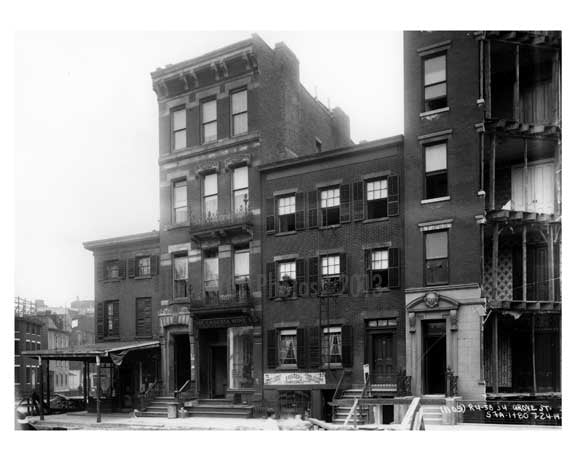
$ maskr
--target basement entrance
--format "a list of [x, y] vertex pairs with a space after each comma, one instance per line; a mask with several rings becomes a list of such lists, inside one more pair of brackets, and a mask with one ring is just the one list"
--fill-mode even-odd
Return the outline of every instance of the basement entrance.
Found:
[[422, 353], [423, 375], [423, 392], [426, 394], [445, 394], [446, 390], [445, 386], [446, 378], [445, 374], [446, 368], [446, 321], [422, 321], [422, 327], [423, 349]]

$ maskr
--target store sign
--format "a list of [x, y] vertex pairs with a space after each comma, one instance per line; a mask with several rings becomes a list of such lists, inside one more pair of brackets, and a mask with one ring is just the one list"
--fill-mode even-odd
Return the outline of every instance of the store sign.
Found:
[[218, 318], [200, 319], [198, 322], [200, 328], [227, 328], [237, 326], [243, 326], [247, 325], [247, 321], [245, 317], [232, 317], [230, 318]]
[[325, 373], [323, 372], [301, 373], [296, 372], [292, 373], [264, 373], [264, 385], [321, 385], [326, 383]]

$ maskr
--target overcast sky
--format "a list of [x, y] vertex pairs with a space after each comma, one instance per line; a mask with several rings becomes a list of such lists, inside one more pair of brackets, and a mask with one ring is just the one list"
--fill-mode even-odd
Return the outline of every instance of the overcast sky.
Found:
[[[51, 306], [67, 305], [76, 298], [94, 299], [92, 254], [83, 248], [82, 242], [157, 229], [159, 215], [157, 106], [149, 73], [161, 66], [182, 61], [249, 37], [251, 31], [241, 32], [154, 32], [148, 33], [126, 32], [50, 32], [18, 33], [16, 41], [16, 95], [15, 204], [16, 208], [15, 249], [15, 295], [32, 299], [43, 299]], [[259, 32], [258, 33], [271, 46], [280, 41], [285, 42], [299, 58], [302, 82], [310, 92], [332, 107], [339, 106], [350, 116], [352, 137], [356, 143], [403, 133], [402, 36], [401, 32]]]

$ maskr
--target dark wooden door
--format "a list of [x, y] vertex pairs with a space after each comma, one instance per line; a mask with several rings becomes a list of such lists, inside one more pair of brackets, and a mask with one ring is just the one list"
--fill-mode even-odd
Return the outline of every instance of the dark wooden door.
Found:
[[423, 363], [423, 375], [424, 393], [431, 394], [444, 394], [446, 390], [446, 345], [445, 322], [441, 321], [437, 322], [423, 322], [423, 351], [422, 355]]
[[383, 383], [387, 382], [393, 378], [395, 372], [393, 334], [389, 333], [370, 333], [371, 345], [371, 361], [370, 365], [372, 381], [374, 383]]
[[211, 346], [211, 390], [212, 398], [224, 398], [226, 394], [227, 384], [227, 346]]

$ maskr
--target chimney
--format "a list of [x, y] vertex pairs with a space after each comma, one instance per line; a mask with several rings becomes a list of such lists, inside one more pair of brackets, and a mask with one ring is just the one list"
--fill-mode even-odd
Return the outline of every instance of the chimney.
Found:
[[340, 146], [345, 146], [353, 144], [350, 138], [350, 118], [340, 107], [336, 107], [332, 110], [332, 114], [334, 118], [334, 126], [337, 134], [337, 138]]

